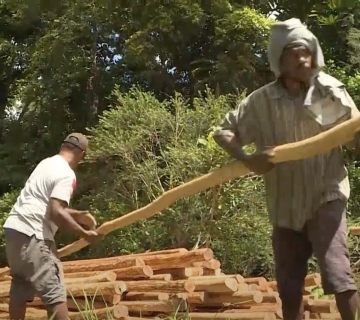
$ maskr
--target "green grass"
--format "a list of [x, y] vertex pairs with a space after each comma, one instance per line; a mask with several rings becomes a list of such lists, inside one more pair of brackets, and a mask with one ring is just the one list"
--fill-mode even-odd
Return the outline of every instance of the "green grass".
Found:
[[[75, 298], [70, 294], [78, 310], [81, 315], [81, 320], [112, 320], [114, 319], [111, 314], [111, 310], [109, 308], [107, 317], [104, 319], [104, 317], [98, 318], [95, 307], [94, 308], [94, 303], [96, 296], [96, 292], [93, 298], [89, 298], [85, 291], [83, 296], [85, 301], [84, 305], [79, 306], [76, 302]], [[177, 309], [173, 315], [169, 315], [157, 316], [164, 320], [192, 320], [189, 316], [189, 310], [179, 313]], [[235, 307], [239, 304], [230, 304]], [[144, 319], [153, 318], [151, 317], [146, 317], [145, 315]], [[105, 299], [102, 299], [105, 304], [106, 305]], [[221, 313], [221, 310], [217, 311]], [[142, 318], [141, 315], [138, 317]], [[241, 302], [240, 304], [245, 302]], [[110, 308], [112, 307], [107, 307]]]
[[[74, 297], [70, 294], [78, 310], [78, 311], [81, 315], [81, 320], [105, 320], [103, 316], [101, 316], [101, 319], [97, 317], [95, 306], [94, 308], [94, 303], [96, 296], [96, 294], [91, 298], [87, 296], [85, 292], [84, 293], [84, 298], [85, 302], [84, 305], [78, 305]], [[187, 313], [183, 315], [179, 315], [178, 312], [175, 312], [174, 315], [170, 316], [166, 315], [167, 316], [160, 317], [164, 320], [190, 320], [190, 318], [186, 315]], [[110, 320], [114, 320], [113, 319], [110, 309], [109, 309], [108, 314], [106, 319]], [[106, 302], [104, 298], [103, 300], [106, 305]]]

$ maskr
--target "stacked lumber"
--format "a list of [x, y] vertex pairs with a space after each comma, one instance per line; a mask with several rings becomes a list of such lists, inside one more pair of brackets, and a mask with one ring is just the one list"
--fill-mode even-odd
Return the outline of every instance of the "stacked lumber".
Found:
[[[138, 319], [156, 319], [164, 315], [186, 316], [193, 320], [212, 319], [238, 319], [267, 320], [282, 319], [281, 303], [275, 282], [269, 281], [262, 277], [246, 278], [238, 274], [227, 275], [222, 272], [220, 262], [215, 259], [211, 249], [199, 249], [190, 251], [181, 248], [98, 259], [70, 261], [63, 262], [64, 280], [68, 293], [69, 319], [85, 319], [84, 312], [96, 313], [97, 318], [133, 320]], [[306, 277], [304, 292], [304, 319], [341, 319], [334, 300], [316, 299], [311, 295], [312, 288], [322, 285], [319, 274], [313, 274]], [[11, 277], [8, 268], [3, 268], [0, 272], [0, 319], [9, 319], [8, 308]], [[40, 299], [36, 298], [28, 304], [26, 319], [47, 319], [46, 311]]]

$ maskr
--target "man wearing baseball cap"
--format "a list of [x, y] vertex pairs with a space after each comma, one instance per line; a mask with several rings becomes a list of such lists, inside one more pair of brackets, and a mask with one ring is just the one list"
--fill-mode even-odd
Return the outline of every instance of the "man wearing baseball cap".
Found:
[[77, 234], [90, 242], [96, 241], [99, 237], [95, 230], [96, 222], [92, 215], [85, 211], [80, 211], [68, 208], [76, 185], [76, 176], [74, 171], [81, 160], [83, 160], [88, 149], [88, 140], [82, 133], [72, 133], [66, 137], [61, 146], [59, 154], [52, 156], [41, 161], [34, 170], [26, 182], [4, 225], [6, 240], [6, 250], [7, 258], [11, 271], [12, 278], [10, 292], [9, 314], [12, 320], [20, 320], [25, 319], [26, 303], [32, 301], [35, 294], [40, 297], [42, 301], [47, 308], [49, 316], [53, 319], [64, 320], [68, 318], [68, 312], [66, 300], [66, 291], [63, 281], [63, 274], [60, 260], [56, 256], [56, 246], [54, 238], [58, 228]]

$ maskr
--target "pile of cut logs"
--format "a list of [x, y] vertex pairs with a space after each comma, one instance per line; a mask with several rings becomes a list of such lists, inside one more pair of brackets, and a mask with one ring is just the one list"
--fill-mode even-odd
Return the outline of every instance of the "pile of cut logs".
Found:
[[[98, 319], [120, 319], [135, 320], [140, 318], [144, 320], [176, 315], [177, 318], [198, 320], [207, 319], [240, 319], [265, 320], [282, 319], [281, 303], [277, 290], [276, 282], [268, 282], [264, 277], [245, 278], [238, 274], [226, 275], [220, 270], [220, 262], [215, 259], [211, 249], [199, 249], [190, 251], [182, 248], [153, 252], [89, 260], [65, 261], [63, 265], [68, 296], [69, 319], [88, 319], [91, 314], [95, 313]], [[313, 288], [322, 285], [319, 274], [307, 275], [304, 291], [304, 304], [305, 310], [304, 319], [341, 319], [334, 300], [316, 299], [311, 294]], [[0, 272], [0, 319], [9, 319], [8, 308], [10, 283], [11, 279], [8, 268], [3, 268]], [[47, 319], [46, 311], [40, 300], [37, 298], [28, 304], [26, 319]]]

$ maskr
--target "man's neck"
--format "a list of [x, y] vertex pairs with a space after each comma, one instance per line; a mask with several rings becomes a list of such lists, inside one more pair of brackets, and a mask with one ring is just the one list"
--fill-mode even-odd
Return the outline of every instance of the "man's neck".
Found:
[[60, 152], [59, 154], [69, 165], [73, 170], [76, 168], [77, 164], [75, 160], [74, 159], [73, 155], [69, 153], [65, 152]]
[[296, 97], [298, 97], [303, 93], [307, 91], [309, 87], [309, 83], [305, 83], [300, 81], [289, 78], [280, 78], [280, 81], [283, 86], [284, 86], [291, 96]]

